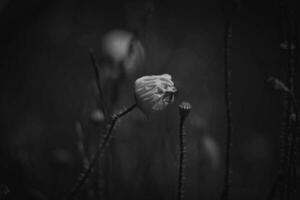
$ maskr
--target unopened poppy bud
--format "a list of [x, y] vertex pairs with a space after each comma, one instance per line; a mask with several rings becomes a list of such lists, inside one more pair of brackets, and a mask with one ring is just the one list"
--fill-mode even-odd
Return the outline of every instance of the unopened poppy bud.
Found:
[[178, 106], [179, 108], [180, 115], [183, 120], [186, 118], [190, 111], [192, 107], [190, 103], [188, 102], [183, 102]]
[[174, 101], [174, 95], [177, 91], [177, 90], [173, 83], [172, 78], [169, 74], [165, 74], [161, 75], [143, 76], [135, 81], [135, 95], [138, 107], [147, 115], [150, 114], [151, 111], [155, 111], [162, 110], [168, 106], [168, 105]]

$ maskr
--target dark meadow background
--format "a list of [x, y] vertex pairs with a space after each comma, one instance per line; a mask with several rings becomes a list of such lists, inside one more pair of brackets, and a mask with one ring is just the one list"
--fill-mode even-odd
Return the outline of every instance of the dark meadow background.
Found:
[[[82, 158], [78, 149], [78, 122], [82, 125], [85, 148], [89, 156], [93, 151], [104, 124], [91, 120], [91, 114], [98, 106], [97, 92], [95, 92], [95, 75], [89, 55], [89, 48], [93, 48], [97, 58], [101, 57], [100, 52], [101, 38], [106, 31], [113, 29], [133, 31], [142, 26], [143, 13], [148, 9], [153, 11], [140, 39], [146, 54], [145, 63], [137, 68], [133, 74], [124, 77], [118, 83], [119, 95], [110, 105], [111, 110], [117, 110], [134, 102], [133, 87], [134, 80], [143, 75], [168, 73], [172, 75], [179, 92], [174, 103], [165, 110], [154, 114], [148, 119], [137, 109], [118, 122], [117, 133], [105, 157], [99, 165], [80, 194], [78, 199], [172, 199], [176, 198], [178, 147], [178, 104], [185, 99], [194, 106], [185, 125], [187, 134], [187, 149], [185, 193], [186, 199], [217, 199], [221, 194], [223, 181], [226, 129], [224, 94], [223, 65], [224, 18], [220, 0], [204, 0], [193, 3], [186, 1], [165, 0], [150, 2], [143, 1], [59, 0], [0, 0], [0, 31], [1, 119], [0, 184], [9, 190], [7, 199], [62, 199], [69, 191], [83, 167]], [[286, 40], [286, 32], [279, 31], [285, 26], [285, 22], [281, 22], [278, 1], [268, 0], [236, 0], [238, 8], [232, 19], [233, 31], [230, 61], [233, 117], [232, 180], [231, 199], [265, 199], [273, 182], [279, 166], [279, 138], [283, 117], [283, 99], [281, 94], [274, 90], [266, 81], [270, 75], [286, 81], [287, 67], [286, 53], [280, 48], [280, 44]], [[105, 97], [109, 98], [112, 85], [102, 73]], [[289, 1], [290, 8], [296, 8], [295, 1]], [[297, 78], [295, 86], [300, 85]]]

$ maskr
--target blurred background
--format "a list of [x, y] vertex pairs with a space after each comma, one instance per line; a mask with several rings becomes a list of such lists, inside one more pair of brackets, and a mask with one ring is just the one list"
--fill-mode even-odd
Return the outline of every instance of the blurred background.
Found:
[[[221, 0], [203, 0], [195, 2], [167, 0], [156, 1], [46, 0], [0, 0], [0, 59], [1, 91], [0, 176], [1, 192], [7, 194], [6, 199], [62, 199], [69, 191], [93, 152], [105, 127], [105, 119], [96, 85], [96, 78], [89, 52], [91, 47], [100, 66], [100, 76], [107, 108], [109, 114], [135, 102], [133, 82], [142, 75], [170, 73], [179, 91], [174, 103], [163, 111], [154, 113], [147, 119], [137, 108], [118, 123], [115, 136], [104, 158], [99, 163], [77, 199], [175, 199], [177, 184], [179, 118], [177, 105], [183, 100], [191, 102], [193, 108], [185, 125], [186, 129], [187, 151], [185, 195], [186, 199], [217, 199], [222, 192], [225, 154], [226, 124], [224, 93], [224, 17]], [[233, 121], [232, 168], [232, 182], [231, 199], [266, 199], [279, 167], [279, 143], [283, 117], [283, 97], [266, 82], [270, 75], [285, 81], [287, 76], [286, 53], [280, 44], [286, 44], [285, 22], [280, 19], [279, 2], [270, 0], [235, 0], [236, 11], [232, 18], [233, 31], [230, 61]], [[134, 38], [133, 53], [128, 60], [106, 59], [103, 48], [103, 38], [109, 30], [122, 30], [121, 35], [127, 42]], [[289, 1], [289, 5], [292, 9], [297, 1]], [[295, 85], [299, 85], [299, 79], [295, 79]], [[296, 170], [299, 176], [299, 165]]]

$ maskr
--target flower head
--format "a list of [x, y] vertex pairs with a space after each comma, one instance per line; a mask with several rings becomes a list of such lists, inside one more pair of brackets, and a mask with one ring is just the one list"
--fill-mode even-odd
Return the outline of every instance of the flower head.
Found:
[[126, 31], [120, 30], [113, 30], [108, 32], [103, 36], [101, 44], [102, 52], [103, 56], [113, 62], [116, 66], [120, 66], [124, 67], [126, 73], [130, 74], [134, 72], [136, 68], [144, 62], [145, 58], [145, 53], [144, 48], [140, 40], [135, 37], [132, 33]]
[[155, 111], [162, 110], [168, 106], [168, 105], [174, 101], [174, 94], [175, 94], [177, 90], [172, 81], [172, 77], [168, 74], [165, 74], [161, 75], [143, 76], [135, 81], [135, 95], [137, 103], [139, 107], [144, 113], [148, 115], [151, 111]]
[[121, 30], [112, 30], [105, 34], [102, 39], [102, 49], [103, 53], [106, 56], [110, 57], [113, 61], [118, 62], [120, 62], [124, 60], [128, 53], [130, 45], [130, 41], [132, 40], [133, 36], [134, 35], [129, 32]]

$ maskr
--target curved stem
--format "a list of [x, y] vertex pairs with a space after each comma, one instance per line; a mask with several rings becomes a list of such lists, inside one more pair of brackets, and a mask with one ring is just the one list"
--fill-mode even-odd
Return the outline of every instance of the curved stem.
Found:
[[87, 179], [91, 173], [95, 165], [97, 160], [102, 157], [104, 152], [110, 141], [111, 140], [114, 127], [118, 119], [119, 119], [130, 112], [131, 111], [138, 105], [136, 103], [131, 106], [120, 112], [112, 116], [112, 120], [107, 131], [104, 136], [104, 138], [97, 149], [96, 153], [95, 153], [90, 162], [88, 167], [81, 173], [76, 182], [75, 185], [66, 199], [72, 199], [78, 192]]

